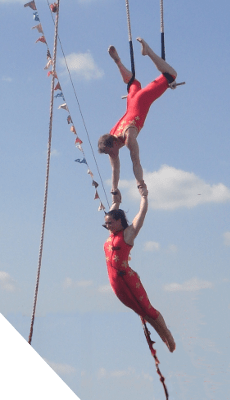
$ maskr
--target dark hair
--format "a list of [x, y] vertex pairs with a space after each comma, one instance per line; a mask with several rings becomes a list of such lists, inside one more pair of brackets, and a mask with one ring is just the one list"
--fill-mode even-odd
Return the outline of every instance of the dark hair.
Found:
[[115, 141], [118, 139], [112, 135], [108, 134], [104, 134], [106, 135], [101, 136], [98, 141], [98, 151], [99, 153], [103, 153], [106, 147], [111, 148], [113, 147], [114, 141]]
[[121, 219], [121, 223], [123, 228], [125, 229], [129, 226], [128, 223], [126, 216], [124, 211], [120, 209], [116, 210], [112, 210], [105, 214], [105, 216], [110, 216], [117, 221], [117, 220]]

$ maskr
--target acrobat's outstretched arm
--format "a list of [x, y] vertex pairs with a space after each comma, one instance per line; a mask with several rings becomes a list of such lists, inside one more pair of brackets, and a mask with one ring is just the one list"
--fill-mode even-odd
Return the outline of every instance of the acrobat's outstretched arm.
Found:
[[142, 197], [146, 189], [146, 184], [144, 183], [143, 174], [143, 170], [140, 162], [139, 151], [139, 146], [136, 137], [137, 136], [135, 127], [130, 127], [126, 135], [127, 137], [126, 141], [126, 145], [130, 151], [130, 155], [133, 165], [133, 171], [137, 182], [137, 186], [141, 195]]
[[115, 156], [117, 157], [113, 157], [109, 156], [110, 161], [112, 170], [112, 187], [111, 191], [114, 192], [117, 190], [118, 186], [118, 184], [120, 176], [120, 162], [119, 155]]

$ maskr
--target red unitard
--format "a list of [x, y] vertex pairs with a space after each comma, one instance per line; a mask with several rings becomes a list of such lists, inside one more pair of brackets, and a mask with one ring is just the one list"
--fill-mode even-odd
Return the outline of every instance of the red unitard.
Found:
[[128, 262], [129, 258], [129, 254], [133, 246], [125, 243], [123, 234], [123, 230], [110, 235], [104, 245], [108, 274], [111, 286], [116, 295], [122, 303], [144, 318], [148, 316], [154, 319], [158, 318], [159, 312], [154, 309], [149, 300], [146, 292], [137, 273], [130, 268]]
[[116, 136], [123, 146], [125, 143], [126, 137], [125, 133], [129, 127], [136, 127], [139, 133], [143, 126], [150, 107], [154, 101], [158, 98], [167, 90], [168, 86], [168, 81], [166, 77], [162, 74], [155, 80], [147, 85], [145, 88], [141, 89], [141, 85], [139, 81], [135, 80], [130, 87], [127, 99], [127, 109], [125, 114], [110, 131], [110, 135]]

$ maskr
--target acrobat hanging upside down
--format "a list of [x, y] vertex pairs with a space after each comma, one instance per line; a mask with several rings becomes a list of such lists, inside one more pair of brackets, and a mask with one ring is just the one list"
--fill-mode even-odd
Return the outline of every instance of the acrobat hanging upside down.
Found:
[[111, 286], [116, 295], [122, 303], [134, 311], [152, 325], [172, 353], [175, 349], [175, 343], [172, 334], [168, 329], [162, 316], [151, 304], [144, 288], [137, 273], [131, 269], [128, 262], [129, 258], [129, 254], [134, 244], [134, 240], [138, 234], [143, 224], [148, 208], [148, 193], [146, 185], [142, 191], [140, 206], [139, 212], [134, 219], [131, 225], [128, 224], [124, 211], [119, 208], [121, 196], [119, 191], [120, 201], [114, 201], [109, 211], [105, 216], [105, 227], [110, 231], [110, 235], [104, 245], [108, 274]]
[[[104, 153], [109, 155], [112, 171], [112, 192], [117, 192], [120, 173], [119, 150], [125, 145], [128, 147], [133, 165], [133, 169], [139, 191], [142, 196], [145, 185], [143, 178], [143, 172], [139, 156], [139, 148], [137, 140], [138, 135], [143, 126], [151, 104], [165, 92], [168, 87], [174, 88], [177, 74], [175, 70], [167, 63], [163, 59], [156, 55], [146, 42], [140, 38], [136, 38], [142, 44], [142, 54], [149, 56], [156, 66], [157, 69], [162, 73], [159, 77], [142, 89], [140, 82], [135, 79], [130, 87], [127, 99], [127, 109], [125, 114], [112, 129], [109, 134], [106, 134], [100, 137], [98, 143], [98, 149], [99, 153]], [[108, 50], [110, 55], [118, 66], [124, 82], [128, 83], [132, 77], [132, 73], [124, 67], [120, 59], [114, 46], [110, 46]]]

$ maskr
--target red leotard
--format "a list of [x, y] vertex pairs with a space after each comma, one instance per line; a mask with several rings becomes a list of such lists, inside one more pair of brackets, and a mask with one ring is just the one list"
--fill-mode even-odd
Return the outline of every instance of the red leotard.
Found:
[[110, 131], [110, 135], [116, 136], [121, 144], [124, 145], [126, 140], [126, 132], [129, 127], [136, 127], [138, 132], [139, 133], [143, 126], [150, 107], [153, 102], [158, 98], [167, 90], [168, 86], [168, 81], [164, 75], [160, 75], [158, 78], [146, 86], [145, 88], [141, 89], [141, 85], [139, 81], [135, 80], [130, 87], [127, 99], [127, 109], [125, 114]]
[[159, 312], [154, 309], [149, 300], [146, 292], [137, 273], [130, 268], [128, 262], [129, 256], [132, 246], [125, 243], [123, 234], [123, 230], [113, 234], [112, 232], [104, 245], [108, 274], [111, 286], [116, 295], [120, 300], [124, 304], [131, 309], [144, 318], [148, 316], [154, 319], [158, 318]]

